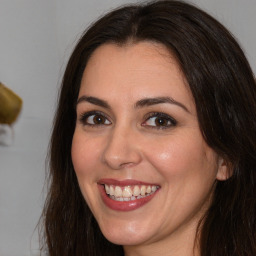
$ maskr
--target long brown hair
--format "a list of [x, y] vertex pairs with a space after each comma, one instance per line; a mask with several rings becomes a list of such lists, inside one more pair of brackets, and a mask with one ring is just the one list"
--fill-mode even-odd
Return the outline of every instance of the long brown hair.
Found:
[[112, 244], [104, 238], [80, 191], [71, 160], [71, 146], [76, 120], [75, 104], [78, 96], [82, 74], [91, 55], [96, 48], [107, 42], [123, 45], [128, 42], [153, 41], [163, 44], [175, 55], [186, 77], [195, 101], [200, 128], [205, 140], [210, 147], [226, 159], [229, 164], [232, 175], [227, 181], [217, 181], [212, 204], [200, 225], [200, 240], [201, 256], [251, 256], [256, 255], [256, 88], [253, 74], [243, 52], [231, 34], [218, 22], [206, 13], [191, 5], [182, 1], [156, 1], [144, 4], [125, 6], [111, 12], [100, 19], [89, 28], [81, 37], [70, 58], [63, 78], [50, 146], [49, 158], [49, 190], [42, 217], [43, 227], [43, 247], [47, 249], [49, 256], [86, 256], [119, 256], [123, 255], [122, 246]]

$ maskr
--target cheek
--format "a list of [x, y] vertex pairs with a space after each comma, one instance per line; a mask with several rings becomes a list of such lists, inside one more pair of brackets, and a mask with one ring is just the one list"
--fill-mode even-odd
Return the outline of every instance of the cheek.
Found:
[[216, 177], [217, 166], [216, 166], [215, 153], [205, 145], [204, 141], [199, 137], [193, 138], [193, 136], [189, 137], [182, 136], [183, 139], [166, 141], [160, 143], [155, 147], [148, 150], [148, 159], [150, 159], [151, 163], [162, 177], [163, 183], [162, 187], [163, 191], [165, 206], [163, 207], [163, 211], [168, 212], [177, 223], [183, 218], [187, 218], [190, 215], [196, 215], [204, 204], [207, 207]]
[[73, 138], [71, 152], [72, 161], [76, 174], [81, 173], [84, 168], [84, 164], [86, 161], [84, 157], [84, 156], [88, 155], [86, 153], [86, 148], [82, 142], [82, 141], [77, 138], [76, 134], [75, 133]]
[[77, 178], [81, 192], [90, 209], [92, 209], [95, 202], [93, 199], [95, 194], [94, 192], [95, 186], [95, 180], [97, 180], [98, 173], [94, 171], [97, 170], [98, 150], [97, 144], [94, 139], [92, 144], [92, 139], [87, 138], [82, 134], [78, 132], [75, 132], [73, 138], [71, 152], [72, 161]]
[[170, 176], [174, 177], [187, 176], [198, 174], [198, 175], [205, 174], [206, 169], [215, 169], [215, 155], [213, 151], [206, 146], [201, 136], [196, 136], [196, 132], [194, 136], [184, 136], [172, 138], [169, 140], [160, 140], [152, 148], [148, 147], [147, 157], [153, 166], [160, 172], [165, 176]]
[[75, 171], [78, 178], [78, 179], [84, 176], [89, 176], [91, 173], [95, 168], [96, 161], [98, 160], [99, 150], [99, 148], [96, 140], [88, 138], [82, 134], [78, 133], [80, 132], [75, 132], [73, 138], [71, 152], [72, 160]]

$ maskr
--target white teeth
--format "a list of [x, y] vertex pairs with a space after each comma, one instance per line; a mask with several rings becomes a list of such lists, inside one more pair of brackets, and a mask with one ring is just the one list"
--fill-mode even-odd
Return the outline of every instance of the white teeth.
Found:
[[130, 187], [125, 187], [123, 191], [122, 196], [125, 198], [130, 198], [132, 195], [132, 191]]
[[148, 186], [146, 190], [147, 195], [148, 194], [151, 193], [151, 186]]
[[149, 186], [144, 185], [138, 186], [140, 185], [130, 186], [121, 187], [119, 186], [109, 185], [105, 184], [104, 187], [105, 187], [106, 195], [107, 193], [110, 197], [111, 198], [118, 201], [128, 201], [142, 198], [146, 196], [148, 196], [154, 193], [159, 187], [160, 186], [152, 185], [154, 186], [147, 185]]
[[136, 196], [140, 195], [140, 190], [139, 186], [136, 185], [133, 190], [133, 195]]
[[112, 196], [115, 194], [114, 189], [114, 187], [112, 186], [110, 186], [109, 194]]
[[115, 191], [114, 196], [117, 197], [122, 197], [122, 191], [121, 187], [117, 186], [116, 185], [115, 189], [114, 193]]
[[141, 187], [141, 194], [143, 197], [146, 193], [146, 186], [144, 185], [142, 186]]
[[110, 194], [110, 190], [109, 186], [105, 184], [105, 190], [107, 194]]

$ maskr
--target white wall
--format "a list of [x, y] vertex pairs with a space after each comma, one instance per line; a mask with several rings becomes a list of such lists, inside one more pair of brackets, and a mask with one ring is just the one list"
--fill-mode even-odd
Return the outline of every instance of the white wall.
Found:
[[[132, 1], [110, 0], [0, 0], [0, 80], [11, 88], [24, 99], [24, 106], [20, 117], [14, 126], [14, 143], [9, 146], [0, 146], [0, 256], [20, 256], [37, 255], [37, 239], [36, 232], [32, 238], [33, 232], [41, 212], [43, 201], [43, 195], [42, 190], [44, 181], [45, 159], [50, 132], [58, 85], [64, 66], [76, 40], [87, 25], [98, 16], [103, 14], [106, 10]], [[247, 55], [255, 73], [256, 70], [256, 36], [255, 32], [256, 18], [256, 0], [191, 0], [215, 16], [227, 26], [239, 40]]]
[[[67, 0], [56, 0], [56, 12], [57, 30], [59, 43], [58, 46], [60, 51], [61, 61], [66, 60], [66, 59], [73, 48], [75, 41], [90, 22], [107, 11], [121, 4], [143, 2], [143, 0], [135, 0], [131, 1], [127, 0], [76, 0], [71, 1]], [[215, 17], [227, 27], [236, 37], [245, 51], [254, 71], [256, 71], [256, 49], [255, 45], [256, 41], [256, 34], [255, 30], [256, 22], [256, 0], [187, 0], [187, 1], [197, 5], [205, 10]]]
[[44, 179], [44, 164], [50, 129], [57, 84], [59, 65], [58, 67], [57, 40], [55, 27], [55, 9], [51, 0], [0, 0], [0, 80], [22, 97], [24, 104], [20, 118], [14, 126], [14, 143], [10, 146], [0, 146], [0, 256], [23, 256], [32, 255], [32, 251], [37, 248], [36, 243], [32, 243], [32, 247], [30, 251], [30, 241], [41, 211], [42, 201], [41, 193]]

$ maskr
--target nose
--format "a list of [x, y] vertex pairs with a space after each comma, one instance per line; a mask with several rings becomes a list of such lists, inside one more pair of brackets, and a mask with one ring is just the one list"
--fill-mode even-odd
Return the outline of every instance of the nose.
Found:
[[103, 162], [109, 166], [112, 169], [118, 170], [127, 167], [132, 167], [140, 163], [142, 159], [141, 151], [140, 149], [138, 140], [135, 132], [128, 129], [117, 128], [111, 132], [108, 136], [107, 141], [103, 155]]

